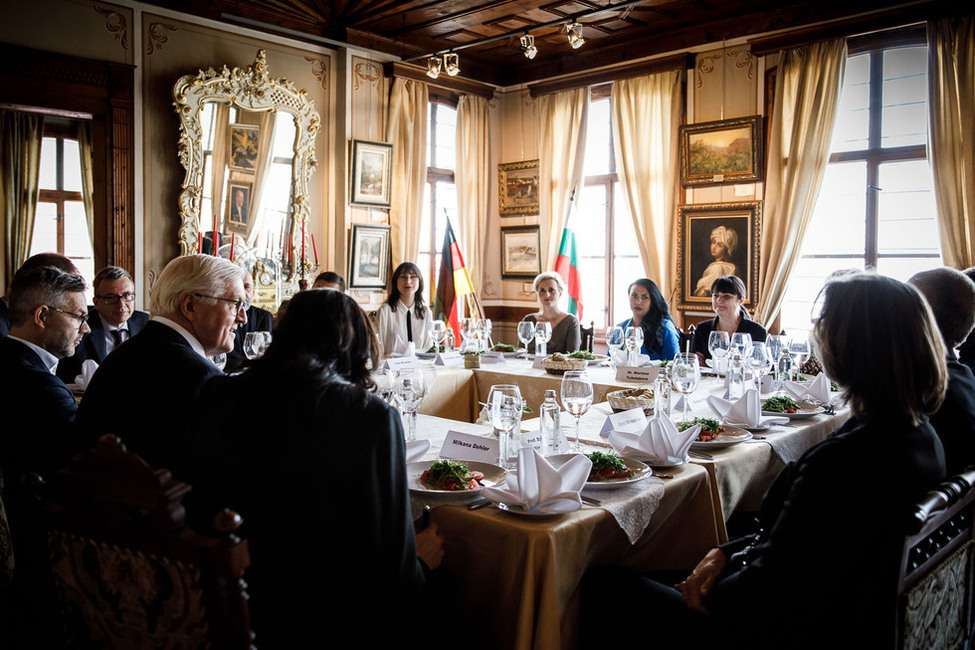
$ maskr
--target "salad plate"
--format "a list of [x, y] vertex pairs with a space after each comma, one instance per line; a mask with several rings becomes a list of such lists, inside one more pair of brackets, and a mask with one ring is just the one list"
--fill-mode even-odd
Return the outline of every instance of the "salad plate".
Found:
[[740, 427], [724, 425], [724, 432], [719, 434], [714, 440], [708, 441], [696, 441], [691, 444], [691, 449], [699, 451], [722, 449], [731, 446], [747, 441], [753, 437], [752, 433]]
[[[589, 489], [600, 490], [613, 489], [638, 482], [653, 475], [651, 467], [645, 463], [631, 458], [620, 457], [623, 462], [632, 473], [630, 478], [602, 480], [599, 481], [587, 480], [583, 489]], [[546, 457], [550, 464], [556, 469], [579, 454], [559, 454]]]
[[[800, 401], [797, 402], [799, 410], [795, 413], [771, 411], [768, 411], [763, 408], [761, 412], [762, 416], [769, 417], [769, 416], [784, 417], [792, 419], [798, 419], [811, 417], [825, 412], [824, 407], [808, 402]], [[763, 404], [764, 407], [764, 399]]]
[[496, 465], [472, 461], [462, 463], [471, 471], [481, 472], [484, 476], [477, 488], [470, 490], [446, 490], [433, 488], [423, 483], [420, 476], [437, 461], [421, 461], [407, 464], [408, 487], [411, 493], [421, 494], [425, 496], [433, 495], [463, 497], [479, 494], [484, 488], [500, 485], [506, 478], [507, 470]]

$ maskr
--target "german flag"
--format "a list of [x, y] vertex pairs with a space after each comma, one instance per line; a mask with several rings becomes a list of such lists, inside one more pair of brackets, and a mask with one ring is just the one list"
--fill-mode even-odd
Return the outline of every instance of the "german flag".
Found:
[[473, 293], [473, 287], [457, 242], [448, 218], [442, 252], [442, 257], [439, 271], [434, 312], [435, 318], [444, 320], [454, 332], [455, 340], [460, 341], [459, 304], [460, 299]]

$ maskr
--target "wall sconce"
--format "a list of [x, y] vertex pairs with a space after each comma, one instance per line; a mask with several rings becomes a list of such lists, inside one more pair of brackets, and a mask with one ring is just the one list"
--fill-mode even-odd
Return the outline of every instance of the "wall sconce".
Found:
[[459, 63], [459, 55], [454, 52], [443, 54], [443, 59], [444, 71], [450, 76], [455, 76], [460, 72]]
[[585, 43], [585, 40], [582, 35], [582, 25], [577, 22], [573, 22], [566, 27], [567, 38], [570, 45], [573, 49], [577, 49]]
[[428, 59], [428, 69], [426, 74], [433, 79], [437, 79], [441, 71], [441, 58], [437, 56], [433, 56]]
[[530, 34], [525, 34], [520, 38], [521, 50], [527, 59], [533, 59], [537, 53], [537, 49], [534, 43], [534, 36]]

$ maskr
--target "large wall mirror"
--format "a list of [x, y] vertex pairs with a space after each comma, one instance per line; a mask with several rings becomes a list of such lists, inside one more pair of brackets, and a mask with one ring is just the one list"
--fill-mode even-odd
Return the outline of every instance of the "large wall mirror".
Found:
[[243, 68], [210, 69], [180, 78], [174, 88], [175, 105], [180, 119], [179, 156], [187, 172], [179, 197], [181, 254], [216, 253], [240, 264], [256, 276], [255, 303], [273, 312], [278, 308], [283, 284], [296, 282], [310, 271], [316, 253], [308, 243], [308, 181], [316, 164], [314, 142], [320, 127], [320, 117], [304, 90], [297, 90], [290, 81], [270, 78], [264, 49], [259, 51], [253, 65]]

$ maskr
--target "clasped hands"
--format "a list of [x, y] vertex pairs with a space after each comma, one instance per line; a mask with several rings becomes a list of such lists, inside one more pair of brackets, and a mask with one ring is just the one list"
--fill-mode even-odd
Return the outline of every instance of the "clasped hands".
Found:
[[712, 548], [698, 564], [685, 580], [675, 585], [676, 589], [680, 591], [688, 608], [703, 614], [711, 614], [702, 601], [710, 594], [714, 584], [724, 571], [727, 559], [723, 551], [717, 548]]

